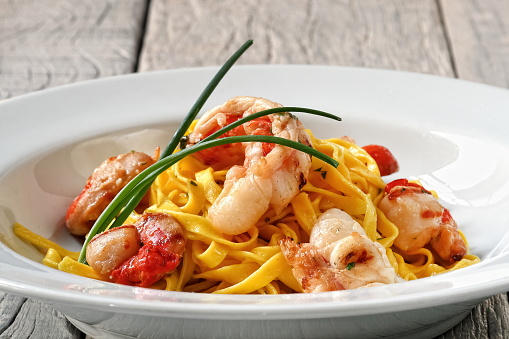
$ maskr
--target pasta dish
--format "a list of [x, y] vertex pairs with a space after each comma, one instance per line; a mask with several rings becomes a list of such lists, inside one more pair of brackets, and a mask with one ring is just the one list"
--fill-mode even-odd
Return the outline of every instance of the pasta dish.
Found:
[[[157, 176], [138, 206], [121, 225], [96, 235], [87, 245], [87, 264], [78, 262], [78, 253], [71, 253], [16, 224], [15, 233], [47, 252], [43, 263], [61, 270], [88, 277], [130, 285], [188, 292], [244, 294], [271, 294], [330, 291], [373, 286], [421, 278], [458, 269], [479, 262], [479, 258], [468, 253], [467, 242], [447, 209], [442, 206], [436, 196], [418, 183], [403, 179], [386, 184], [381, 177], [397, 170], [398, 164], [384, 147], [373, 145], [360, 147], [349, 137], [319, 139], [303, 126], [295, 115], [290, 113], [276, 113], [252, 120], [231, 130], [226, 136], [253, 135], [272, 135], [292, 140], [311, 147], [337, 161], [337, 167], [290, 147], [266, 142], [245, 142], [212, 147], [183, 158]], [[132, 152], [108, 159], [94, 171], [83, 191], [69, 208], [66, 218], [69, 232], [84, 236], [115, 194], [139, 172], [157, 161], [157, 150], [153, 156]], [[192, 146], [219, 129], [245, 116], [282, 106], [262, 98], [236, 97], [208, 112], [200, 119], [193, 122], [181, 144], [181, 148]]]
[[220, 70], [192, 108], [168, 145], [162, 152], [158, 147], [152, 155], [134, 151], [108, 158], [91, 173], [82, 191], [69, 206], [65, 217], [67, 230], [75, 236], [85, 237], [80, 253], [71, 252], [18, 224], [14, 224], [14, 233], [44, 253], [43, 264], [65, 272], [125, 285], [184, 292], [230, 294], [277, 294], [322, 292], [369, 287], [428, 277], [459, 269], [479, 262], [480, 258], [469, 253], [467, 241], [448, 209], [443, 206], [435, 193], [418, 182], [403, 178], [386, 183], [382, 178], [398, 171], [400, 165], [388, 149], [376, 144], [360, 146], [348, 135], [322, 140], [304, 127], [295, 112], [319, 115], [336, 120], [340, 118], [325, 112], [299, 107], [286, 107], [264, 98], [243, 96], [232, 98], [196, 119], [197, 114], [211, 91], [229, 68], [252, 42], [247, 42]]

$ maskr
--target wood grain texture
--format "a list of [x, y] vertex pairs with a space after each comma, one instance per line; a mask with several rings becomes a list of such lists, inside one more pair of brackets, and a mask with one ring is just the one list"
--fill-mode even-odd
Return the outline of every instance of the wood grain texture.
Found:
[[[458, 78], [503, 87], [509, 87], [509, 15], [509, 2], [494, 0], [438, 0], [442, 12], [444, 24], [454, 65]], [[489, 299], [473, 310], [467, 318], [447, 334], [449, 338], [506, 338], [509, 334], [509, 302], [507, 294], [500, 294]]]
[[[450, 24], [458, 20], [480, 20], [475, 11], [464, 9], [461, 15], [432, 1], [246, 1], [221, 1], [211, 5], [205, 1], [152, 0], [146, 36], [140, 59], [139, 71], [214, 65], [220, 64], [239, 46], [246, 40], [252, 38], [256, 43], [242, 58], [239, 63], [250, 64], [327, 64], [391, 69], [427, 73], [444, 76], [456, 76], [455, 67], [462, 79], [483, 81], [482, 77], [473, 78], [468, 76], [481, 60], [478, 55], [468, 64], [456, 59], [449, 50], [460, 49], [463, 41], [456, 41], [446, 34], [443, 22]], [[502, 294], [489, 299], [477, 307], [457, 326], [440, 336], [440, 338], [496, 338], [508, 333], [507, 316], [509, 311], [506, 294]], [[495, 68], [502, 67], [503, 60], [496, 60]], [[491, 74], [485, 74], [485, 82], [490, 83]], [[453, 1], [457, 7], [462, 0]], [[465, 6], [479, 1], [471, 0]], [[452, 39], [450, 47], [448, 39]]]
[[467, 317], [455, 327], [437, 338], [438, 339], [454, 339], [473, 338], [477, 339], [486, 338], [506, 338], [509, 331], [509, 310], [507, 294], [501, 294], [492, 297], [473, 309]]
[[[239, 62], [245, 64], [324, 64], [392, 69], [458, 77], [509, 88], [509, 18], [509, 4], [499, 0], [247, 0], [152, 0], [146, 34], [142, 36], [146, 0], [37, 0], [0, 0], [0, 99], [50, 87], [88, 79], [131, 72], [174, 68], [219, 65], [247, 39], [254, 38], [255, 44]], [[0, 338], [33, 338], [48, 337], [48, 328], [52, 329], [50, 337], [78, 338], [82, 335], [59, 314], [43, 303], [7, 294], [0, 293]], [[509, 305], [506, 293], [491, 298], [474, 309], [462, 322], [438, 338], [503, 338], [509, 331]], [[144, 39], [140, 60], [137, 54], [140, 47], [140, 39]]]
[[[83, 337], [83, 334], [77, 329], [60, 313], [56, 311], [51, 307], [37, 300], [23, 298], [7, 294], [3, 294], [0, 300], [0, 305], [4, 311], [0, 318], [0, 338], [50, 338], [75, 339]], [[11, 309], [11, 314], [5, 311]]]
[[26, 299], [18, 296], [13, 295], [0, 292], [0, 333], [4, 333], [14, 321], [17, 315], [23, 304]]
[[94, 78], [132, 72], [136, 64], [145, 13], [145, 0], [108, 0], [104, 1], [84, 0], [63, 0], [59, 1], [45, 0], [36, 1], [30, 0], [0, 0], [0, 99], [46, 88]]
[[219, 65], [239, 46], [248, 39], [255, 39], [255, 45], [238, 62], [245, 64], [309, 64], [340, 65], [391, 69], [429, 73], [447, 76], [454, 76], [435, 0], [407, 0], [391, 1], [369, 0], [358, 1], [338, 0], [314, 1], [289, 0], [285, 1], [259, 0], [241, 1], [229, 0], [217, 1], [212, 4], [206, 0], [152, 0], [146, 36], [141, 56], [139, 71], [157, 70], [171, 68]]
[[[0, 0], [0, 100], [25, 93], [56, 86], [89, 79], [132, 72], [136, 68], [138, 54], [146, 11], [146, 0], [107, 0], [103, 1], [83, 0]], [[45, 304], [38, 301], [2, 293], [0, 293], [0, 338], [80, 338], [84, 335], [70, 324], [64, 316]]]
[[497, 0], [439, 0], [443, 11], [445, 25], [450, 41], [450, 46], [459, 78], [504, 87], [509, 87], [509, 2]]

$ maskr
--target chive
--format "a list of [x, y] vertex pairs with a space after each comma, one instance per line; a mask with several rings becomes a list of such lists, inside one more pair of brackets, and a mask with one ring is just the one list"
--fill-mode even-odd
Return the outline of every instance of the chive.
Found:
[[[160, 159], [167, 157], [173, 153], [181, 141], [184, 135], [211, 94], [225, 75], [245, 51], [253, 44], [253, 40], [249, 40], [235, 52], [221, 68], [206, 87], [188, 113], [179, 128], [174, 135], [166, 148], [161, 155]], [[150, 186], [149, 184], [148, 186], [138, 190], [137, 191], [138, 196], [133, 197], [125, 207], [123, 212], [111, 226], [112, 227], [120, 226], [118, 220], [124, 221], [141, 200]], [[112, 217], [107, 218], [109, 224], [114, 219]]]
[[245, 142], [263, 142], [274, 143], [290, 147], [309, 154], [335, 167], [338, 167], [338, 162], [332, 158], [319, 151], [318, 151], [311, 147], [292, 140], [273, 136], [257, 135], [246, 135], [242, 136], [234, 136], [211, 140], [203, 141], [171, 155], [171, 156], [165, 158], [152, 165], [143, 171], [140, 175], [151, 169], [149, 175], [156, 171], [161, 171], [161, 173], [168, 168], [167, 164], [174, 163], [191, 154], [208, 148], [226, 144]]
[[354, 268], [356, 264], [355, 262], [351, 262], [346, 266], [346, 270], [350, 270]]
[[[123, 211], [119, 214], [112, 214], [108, 224], [104, 224], [105, 226], [103, 231], [110, 228], [121, 226], [123, 223], [136, 207], [143, 198], [145, 194], [149, 189], [152, 182], [149, 183], [141, 184], [137, 186], [129, 192], [129, 197], [128, 195], [129, 200], [121, 210]], [[110, 222], [115, 219], [113, 223]], [[109, 222], [111, 224], [108, 228]], [[117, 215], [117, 217], [114, 216]]]
[[[142, 172], [124, 187], [110, 205], [114, 205], [119, 197], [118, 201], [122, 201], [130, 197], [138, 192], [147, 185], [149, 186], [156, 178], [168, 168], [187, 156], [196, 152], [212, 147], [227, 144], [245, 142], [264, 142], [275, 143], [293, 148], [307, 153], [335, 167], [338, 167], [338, 162], [326, 155], [310, 147], [294, 141], [282, 138], [272, 136], [254, 135], [248, 135], [244, 136], [238, 136], [228, 137], [202, 142], [196, 144], [162, 159], [149, 167]], [[124, 189], [129, 192], [124, 194]], [[108, 205], [107, 209], [111, 208]]]
[[[338, 162], [326, 155], [308, 146], [298, 142], [279, 137], [258, 135], [247, 135], [245, 136], [238, 136], [228, 137], [201, 142], [187, 148], [164, 158], [147, 168], [130, 181], [117, 195], [98, 218], [86, 239], [84, 244], [80, 253], [79, 262], [85, 262], [85, 256], [86, 246], [93, 236], [106, 230], [111, 223], [110, 228], [120, 226], [134, 209], [154, 180], [167, 169], [190, 154], [212, 147], [227, 144], [243, 142], [265, 142], [274, 143], [293, 148], [307, 153], [335, 167], [338, 167]], [[115, 220], [112, 225], [113, 218]]]
[[319, 168], [313, 171], [318, 172], [319, 172], [323, 179], [326, 179], [327, 171], [322, 169], [322, 167]]
[[335, 167], [339, 166], [338, 162], [326, 155], [306, 145], [290, 140], [273, 136], [254, 135], [229, 137], [214, 139], [241, 124], [268, 114], [288, 112], [301, 112], [324, 116], [337, 120], [342, 120], [338, 117], [321, 111], [306, 108], [292, 107], [284, 107], [267, 110], [255, 113], [227, 126], [196, 144], [174, 153], [182, 138], [212, 92], [226, 73], [252, 43], [250, 39], [226, 62], [207, 86], [186, 116], [182, 124], [177, 131], [157, 162], [147, 168], [130, 181], [116, 196], [99, 217], [88, 234], [82, 247], [78, 261], [86, 264], [86, 247], [93, 237], [109, 228], [120, 226], [124, 222], [141, 200], [156, 178], [168, 168], [190, 154], [212, 147], [227, 144], [243, 142], [265, 142], [274, 143], [293, 148], [311, 155]]
[[[184, 119], [184, 120], [161, 155], [161, 159], [166, 157], [173, 153], [178, 145], [181, 139], [211, 94], [228, 71], [249, 47], [253, 44], [253, 40], [248, 40], [233, 54], [219, 70], [203, 91]], [[86, 247], [92, 238], [97, 234], [105, 230], [107, 226], [120, 211], [122, 207], [118, 205], [112, 207], [107, 214], [103, 212], [90, 231], [87, 236], [82, 247], [78, 260], [82, 263], [86, 262], [85, 255]], [[147, 186], [138, 191], [139, 197], [132, 198], [128, 204], [129, 207], [134, 209], [136, 200], [140, 201], [150, 186]], [[127, 194], [128, 190], [123, 195], [122, 201]], [[132, 189], [136, 184], [128, 185]]]
[[202, 140], [203, 141], [214, 139], [231, 130], [247, 122], [255, 119], [260, 117], [276, 113], [300, 112], [305, 113], [322, 116], [336, 120], [341, 122], [341, 118], [335, 115], [329, 113], [314, 109], [298, 107], [279, 107], [261, 111], [251, 114], [236, 121], [222, 128], [216, 132], [210, 135]]
[[195, 118], [205, 103], [224, 76], [246, 50], [253, 44], [253, 40], [249, 40], [235, 52], [221, 68], [206, 87], [188, 113], [184, 120], [168, 145], [161, 155], [161, 159], [173, 153], [180, 141]]

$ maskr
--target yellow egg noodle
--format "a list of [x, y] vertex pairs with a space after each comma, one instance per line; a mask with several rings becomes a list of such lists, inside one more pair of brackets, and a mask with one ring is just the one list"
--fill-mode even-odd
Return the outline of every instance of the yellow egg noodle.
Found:
[[[151, 187], [150, 196], [150, 206], [145, 212], [162, 212], [172, 214], [185, 229], [185, 236], [187, 240], [186, 251], [178, 269], [152, 287], [175, 291], [234, 294], [273, 294], [302, 292], [302, 288], [292, 274], [292, 268], [286, 261], [278, 244], [279, 240], [289, 237], [298, 242], [308, 242], [311, 230], [319, 215], [330, 208], [341, 208], [360, 223], [371, 240], [377, 241], [385, 247], [389, 259], [399, 276], [407, 280], [416, 279], [465, 267], [480, 261], [479, 257], [469, 254], [451, 266], [441, 266], [435, 259], [435, 255], [426, 248], [405, 252], [392, 246], [399, 231], [376, 206], [383, 196], [385, 185], [379, 174], [377, 164], [360, 146], [340, 138], [324, 140], [317, 139], [309, 132], [313, 147], [339, 161], [339, 166], [335, 168], [314, 157], [308, 180], [299, 193], [279, 216], [270, 208], [254, 227], [244, 234], [233, 236], [224, 235], [215, 230], [207, 216], [208, 209], [222, 191], [221, 183], [225, 180], [226, 170], [215, 171], [192, 156], [182, 160], [159, 176]], [[70, 252], [16, 223], [14, 230], [16, 235], [46, 253], [43, 264], [66, 272], [96, 279], [105, 279], [88, 266], [77, 262], [78, 253]], [[134, 223], [138, 215], [133, 213], [125, 224]]]

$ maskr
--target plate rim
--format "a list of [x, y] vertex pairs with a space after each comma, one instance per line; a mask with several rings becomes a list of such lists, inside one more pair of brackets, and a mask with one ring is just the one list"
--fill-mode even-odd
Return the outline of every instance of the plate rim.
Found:
[[[140, 78], [165, 77], [178, 73], [195, 72], [210, 74], [216, 71], [219, 67], [211, 66], [209, 67], [183, 68], [169, 70], [134, 73], [84, 81], [43, 90], [26, 94], [0, 101], [0, 116], [2, 107], [9, 105], [16, 105], [29, 99], [36, 100], [42, 97], [58, 95], [63, 91], [80, 91], [101, 84], [105, 86], [128, 80], [132, 81]], [[284, 69], [305, 69], [309, 71], [316, 69], [368, 73], [376, 73], [381, 74], [427, 78], [431, 81], [447, 82], [471, 86], [478, 86], [489, 91], [498, 91], [509, 98], [509, 93], [507, 89], [460, 79], [443, 77], [434, 75], [400, 71], [353, 67], [317, 65], [239, 65], [234, 68], [241, 71]], [[241, 309], [245, 317], [258, 316], [260, 311], [271, 313], [281, 311], [280, 307], [272, 305], [267, 308], [263, 303], [255, 306], [256, 310], [251, 310], [247, 308], [254, 308], [252, 304], [243, 308], [242, 305], [232, 304], [213, 304], [223, 312], [235, 314]], [[139, 312], [141, 307], [132, 307], [131, 300], [120, 300], [116, 298], [108, 298], [96, 295], [91, 298], [92, 302], [86, 302], [92, 308], [96, 302], [111, 304], [109, 307], [126, 312]], [[0, 287], [12, 293], [26, 295], [25, 289], [34, 286], [26, 283], [16, 282], [0, 275]], [[378, 302], [385, 307], [389, 299], [379, 299], [376, 303], [372, 300], [360, 301], [349, 305], [359, 307], [355, 310], [344, 309], [350, 312], [361, 312], [358, 314], [373, 314], [365, 308], [375, 306]], [[494, 281], [483, 288], [481, 293], [476, 296], [487, 297], [497, 293], [490, 293], [494, 291], [509, 290], [509, 282]], [[322, 309], [322, 313], [335, 309], [337, 311], [342, 310], [346, 307], [333, 302], [319, 302], [315, 308]], [[57, 298], [41, 298], [48, 301], [57, 301], [63, 303], [72, 303], [81, 300], [80, 296], [72, 294], [72, 300], [67, 300], [63, 294]], [[40, 293], [54, 294], [54, 290], [47, 287], [39, 288], [29, 296], [41, 299]], [[166, 305], [152, 301], [139, 302], [145, 306], [150, 305], [160, 310], [168, 310]], [[458, 289], [457, 301], [468, 300], [467, 295], [471, 290], [464, 288]], [[427, 294], [423, 294], [421, 301], [427, 301], [426, 305], [441, 305], [446, 303], [439, 300], [430, 301]], [[200, 307], [192, 307], [198, 305], [194, 301], [184, 305], [191, 310], [199, 312], [201, 308], [204, 314], [210, 310]], [[399, 309], [404, 310], [413, 309], [421, 307], [400, 304]], [[183, 303], [177, 302], [169, 305], [177, 305], [175, 310], [182, 308]], [[302, 303], [306, 309], [315, 304]], [[288, 303], [285, 307], [296, 307], [294, 303]], [[258, 299], [250, 296], [240, 296], [246, 299]], [[0, 261], [5, 254], [0, 249]], [[6, 173], [0, 171], [0, 179]], [[298, 317], [299, 312], [295, 311], [294, 317]], [[343, 291], [329, 293], [341, 294]], [[164, 292], [178, 294], [183, 292]], [[379, 312], [386, 312], [387, 308], [385, 308]], [[506, 267], [508, 262], [502, 262]], [[4, 136], [0, 134], [0, 141]], [[417, 284], [425, 280], [421, 279]], [[230, 309], [234, 306], [238, 309]]]

